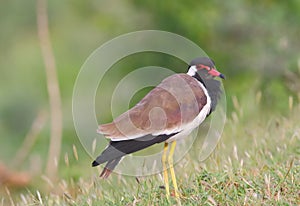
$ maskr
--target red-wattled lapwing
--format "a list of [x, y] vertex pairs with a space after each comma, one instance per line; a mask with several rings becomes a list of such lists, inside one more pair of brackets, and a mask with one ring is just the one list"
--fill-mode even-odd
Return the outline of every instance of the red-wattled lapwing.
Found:
[[[173, 156], [176, 145], [176, 140], [187, 136], [197, 127], [201, 124], [204, 120], [215, 108], [218, 100], [221, 94], [220, 82], [212, 78], [217, 77], [225, 79], [224, 75], [217, 71], [213, 61], [205, 56], [192, 60], [189, 66], [187, 74], [175, 74], [165, 79], [156, 87], [152, 90], [135, 106], [115, 119], [112, 123], [99, 125], [98, 132], [110, 139], [110, 143], [102, 153], [96, 159], [91, 165], [94, 166], [107, 162], [99, 177], [107, 178], [116, 166], [125, 155], [144, 149], [154, 144], [164, 142], [164, 146], [162, 158], [164, 179], [167, 199], [169, 200], [170, 193], [169, 188], [167, 168], [166, 164], [168, 159], [171, 176], [175, 191], [175, 196], [178, 200], [179, 196], [173, 165]], [[168, 144], [171, 144], [168, 156], [167, 158]]]

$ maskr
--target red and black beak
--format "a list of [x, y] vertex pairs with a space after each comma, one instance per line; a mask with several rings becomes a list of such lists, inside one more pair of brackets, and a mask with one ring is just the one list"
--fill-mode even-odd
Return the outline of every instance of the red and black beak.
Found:
[[209, 74], [215, 77], [219, 77], [223, 79], [225, 79], [225, 75], [219, 72], [215, 69], [210, 69], [208, 72]]

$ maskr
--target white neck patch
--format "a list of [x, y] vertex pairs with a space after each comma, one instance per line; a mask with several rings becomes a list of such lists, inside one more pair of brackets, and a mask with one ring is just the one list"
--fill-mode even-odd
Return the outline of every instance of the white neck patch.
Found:
[[196, 65], [194, 65], [190, 67], [187, 73], [187, 74], [191, 76], [196, 76], [194, 75], [198, 72], [197, 71]]

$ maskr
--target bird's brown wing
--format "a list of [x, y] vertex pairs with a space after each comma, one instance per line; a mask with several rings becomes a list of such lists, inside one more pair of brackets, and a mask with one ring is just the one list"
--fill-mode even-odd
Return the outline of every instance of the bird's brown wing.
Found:
[[133, 139], [150, 134], [154, 135], [167, 134], [167, 135], [181, 131], [184, 125], [192, 121], [196, 117], [207, 102], [207, 98], [198, 81], [192, 77], [186, 74], [174, 74], [164, 80], [156, 87], [152, 90], [135, 106], [115, 119], [112, 123], [104, 124], [100, 125], [97, 132], [102, 134], [114, 141]]

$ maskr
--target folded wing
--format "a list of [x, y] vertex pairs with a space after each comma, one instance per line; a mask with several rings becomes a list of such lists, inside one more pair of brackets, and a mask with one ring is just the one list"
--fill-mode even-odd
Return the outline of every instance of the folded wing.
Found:
[[192, 121], [206, 104], [207, 100], [206, 96], [198, 81], [192, 77], [186, 74], [174, 74], [166, 79], [151, 91], [135, 106], [115, 119], [112, 123], [104, 124], [100, 125], [97, 132], [102, 134], [114, 141], [134, 139], [150, 134], [156, 136], [164, 134], [167, 135], [180, 132], [186, 124]]

